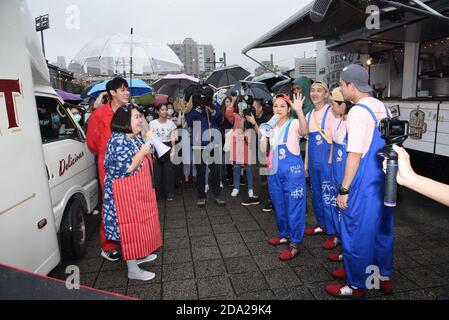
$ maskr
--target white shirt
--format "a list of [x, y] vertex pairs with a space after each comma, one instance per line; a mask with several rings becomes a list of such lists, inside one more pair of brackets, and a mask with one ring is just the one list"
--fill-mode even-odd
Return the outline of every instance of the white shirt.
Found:
[[177, 127], [173, 121], [169, 120], [168, 120], [164, 123], [162, 123], [157, 119], [150, 122], [150, 127], [152, 130], [156, 135], [162, 142], [171, 142], [171, 135], [172, 131], [176, 129]]

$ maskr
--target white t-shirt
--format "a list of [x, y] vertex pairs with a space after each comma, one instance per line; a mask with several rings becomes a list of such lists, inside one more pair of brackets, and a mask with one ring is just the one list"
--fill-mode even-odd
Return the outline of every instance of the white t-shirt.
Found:
[[171, 135], [172, 131], [176, 129], [177, 127], [173, 121], [169, 120], [168, 120], [164, 123], [162, 123], [157, 119], [150, 122], [150, 127], [152, 130], [156, 135], [162, 142], [171, 142]]
[[[358, 106], [350, 109], [347, 120], [348, 140], [348, 144], [347, 151], [350, 152], [359, 153], [363, 154], [362, 157], [367, 153], [370, 147], [373, 136], [374, 129], [377, 125], [368, 111], [363, 108]], [[387, 116], [385, 106], [381, 101], [372, 97], [366, 97], [357, 102], [368, 106], [374, 113], [378, 121], [379, 120]]]

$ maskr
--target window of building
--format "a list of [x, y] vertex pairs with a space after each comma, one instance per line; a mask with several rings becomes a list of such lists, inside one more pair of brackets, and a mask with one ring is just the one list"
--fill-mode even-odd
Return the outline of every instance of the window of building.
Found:
[[419, 59], [417, 95], [420, 96], [433, 96], [438, 97], [445, 96], [449, 96], [449, 38], [444, 38], [421, 43]]

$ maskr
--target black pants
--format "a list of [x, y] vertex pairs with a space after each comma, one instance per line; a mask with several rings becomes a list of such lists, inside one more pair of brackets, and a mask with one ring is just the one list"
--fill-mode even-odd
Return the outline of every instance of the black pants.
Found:
[[175, 181], [174, 180], [175, 168], [173, 164], [170, 159], [170, 152], [168, 152], [160, 158], [156, 158], [154, 164], [154, 178], [156, 191], [158, 199], [163, 199], [168, 196], [174, 196]]
[[[205, 178], [207, 173], [206, 169], [208, 165], [210, 172], [208, 183], [213, 194], [216, 197], [221, 195], [220, 181], [221, 177], [221, 164], [212, 162], [210, 163], [205, 163], [203, 157], [200, 156], [200, 152], [203, 150], [194, 150], [195, 165], [197, 170], [196, 185], [198, 199], [206, 199], [205, 184]], [[213, 151], [211, 152], [212, 156], [213, 156]]]

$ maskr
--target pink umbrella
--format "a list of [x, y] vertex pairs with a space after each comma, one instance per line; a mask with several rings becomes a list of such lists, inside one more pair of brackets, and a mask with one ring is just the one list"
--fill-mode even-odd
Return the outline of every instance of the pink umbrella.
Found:
[[155, 99], [152, 104], [156, 105], [156, 106], [162, 103], [167, 103], [168, 101], [168, 95], [162, 94], [157, 94]]

